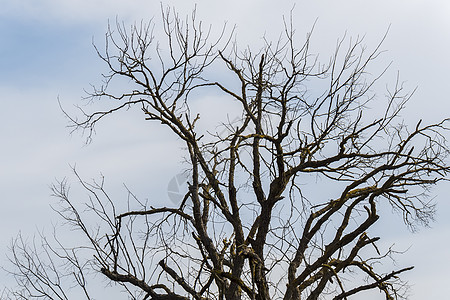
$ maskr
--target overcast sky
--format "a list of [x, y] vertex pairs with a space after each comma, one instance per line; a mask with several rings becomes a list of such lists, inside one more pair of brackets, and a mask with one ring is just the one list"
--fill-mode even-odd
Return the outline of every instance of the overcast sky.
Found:
[[[79, 173], [88, 178], [104, 174], [111, 191], [124, 195], [121, 191], [123, 182], [143, 198], [153, 195], [167, 196], [164, 190], [168, 182], [179, 170], [178, 143], [131, 113], [109, 119], [99, 127], [92, 144], [84, 146], [84, 138], [77, 133], [71, 135], [57, 99], [69, 110], [80, 101], [91, 83], [99, 83], [105, 67], [97, 57], [91, 41], [102, 47], [108, 20], [123, 20], [128, 23], [160, 15], [159, 1], [128, 0], [0, 0], [0, 142], [0, 200], [2, 204], [0, 212], [0, 257], [5, 257], [11, 239], [20, 231], [26, 235], [32, 235], [37, 229], [46, 228], [56, 219], [49, 206], [55, 199], [51, 198], [49, 184], [71, 174], [70, 165], [76, 165]], [[316, 20], [313, 41], [315, 49], [327, 54], [334, 50], [336, 40], [347, 32], [347, 36], [365, 36], [365, 42], [370, 47], [375, 46], [390, 26], [389, 34], [382, 48], [386, 50], [379, 62], [381, 67], [393, 61], [386, 80], [394, 77], [398, 70], [408, 89], [419, 87], [403, 116], [410, 123], [422, 118], [436, 121], [449, 116], [450, 100], [448, 95], [450, 62], [450, 0], [426, 0], [330, 1], [296, 1], [294, 14], [298, 37], [304, 37]], [[400, 249], [411, 248], [398, 260], [399, 266], [416, 265], [415, 269], [406, 276], [412, 285], [411, 299], [447, 299], [450, 293], [449, 276], [450, 221], [449, 184], [435, 190], [438, 212], [431, 229], [423, 229], [411, 235], [396, 219], [386, 225], [384, 242], [399, 245]], [[226, 21], [237, 26], [238, 39], [250, 43], [261, 43], [261, 35], [276, 36], [282, 25], [282, 15], [288, 15], [295, 1], [274, 0], [245, 1], [180, 0], [162, 2], [175, 8], [183, 15], [191, 11], [196, 3], [199, 19], [219, 27]], [[165, 155], [173, 155], [173, 160], [160, 159]], [[401, 218], [392, 214], [393, 219]]]

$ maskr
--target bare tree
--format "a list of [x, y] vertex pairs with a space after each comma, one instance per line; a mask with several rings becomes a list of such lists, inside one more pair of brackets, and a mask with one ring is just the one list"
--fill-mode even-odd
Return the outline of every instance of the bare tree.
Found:
[[[69, 290], [62, 289], [65, 281], [81, 289], [84, 296], [89, 300], [89, 276], [100, 272], [109, 284], [122, 287], [130, 299], [348, 299], [367, 290], [379, 290], [384, 299], [402, 299], [404, 283], [398, 276], [413, 267], [385, 271], [392, 249], [378, 249], [379, 237], [370, 229], [380, 218], [379, 206], [386, 202], [401, 214], [407, 226], [427, 225], [433, 216], [434, 206], [429, 200], [429, 189], [445, 178], [449, 169], [446, 162], [448, 152], [444, 136], [447, 120], [426, 126], [420, 121], [411, 128], [405, 126], [399, 114], [410, 97], [398, 79], [383, 98], [373, 92], [384, 71], [374, 77], [367, 69], [379, 56], [381, 43], [372, 51], [367, 51], [361, 38], [354, 41], [340, 40], [331, 59], [323, 65], [310, 50], [310, 34], [301, 45], [296, 42], [292, 22], [286, 21], [282, 37], [274, 43], [266, 39], [263, 48], [255, 52], [249, 47], [242, 51], [224, 29], [217, 39], [195, 19], [195, 13], [184, 21], [169, 10], [163, 10], [162, 23], [166, 40], [156, 42], [152, 30], [153, 23], [132, 26], [129, 31], [121, 24], [107, 31], [105, 51], [95, 48], [110, 70], [103, 86], [94, 89], [90, 97], [110, 100], [105, 111], [83, 112], [83, 119], [71, 119], [74, 128], [84, 130], [90, 139], [96, 124], [109, 115], [130, 108], [140, 108], [146, 120], [159, 122], [170, 129], [186, 146], [186, 173], [190, 177], [184, 198], [175, 206], [156, 207], [139, 199], [129, 192], [129, 210], [121, 210], [104, 189], [103, 181], [86, 182], [74, 171], [89, 197], [85, 207], [78, 207], [79, 200], [71, 199], [66, 181], [55, 184], [52, 191], [62, 205], [55, 210], [71, 226], [83, 234], [86, 243], [71, 247], [61, 242], [55, 245], [43, 238], [43, 247], [31, 247], [20, 237], [13, 243], [11, 260], [16, 267], [13, 271], [22, 289], [10, 295], [18, 298], [45, 297], [53, 299], [69, 299]], [[205, 90], [213, 90], [234, 105], [240, 105], [240, 116], [230, 121], [225, 120], [208, 130], [201, 126], [201, 115], [191, 109], [196, 97]], [[119, 78], [128, 79], [128, 85], [117, 94], [111, 89]], [[227, 80], [219, 80], [219, 74], [228, 74]]]

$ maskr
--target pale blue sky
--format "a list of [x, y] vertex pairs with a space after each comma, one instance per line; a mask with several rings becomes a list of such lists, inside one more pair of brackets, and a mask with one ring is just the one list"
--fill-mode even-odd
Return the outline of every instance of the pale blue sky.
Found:
[[[57, 97], [70, 110], [85, 95], [83, 91], [91, 83], [98, 83], [104, 68], [91, 45], [92, 39], [101, 47], [108, 19], [118, 18], [130, 22], [160, 14], [159, 3], [141, 0], [114, 1], [92, 0], [0, 0], [0, 141], [0, 199], [2, 206], [0, 213], [0, 258], [5, 256], [9, 242], [20, 230], [26, 235], [32, 235], [36, 228], [49, 228], [55, 217], [49, 206], [55, 200], [50, 197], [49, 186], [55, 179], [70, 175], [69, 165], [76, 164], [79, 172], [89, 178], [103, 172], [112, 191], [124, 195], [121, 187], [124, 182], [140, 196], [147, 197], [151, 194], [166, 198], [164, 187], [180, 168], [177, 148], [180, 144], [170, 139], [155, 126], [146, 123], [132, 114], [125, 114], [107, 121], [100, 126], [92, 144], [85, 147], [79, 134], [69, 135], [65, 119], [58, 106]], [[299, 37], [304, 36], [317, 18], [313, 41], [314, 49], [324, 54], [322, 58], [333, 51], [337, 40], [346, 30], [348, 36], [365, 35], [368, 46], [375, 46], [390, 25], [390, 32], [382, 48], [388, 50], [380, 60], [380, 68], [393, 60], [392, 66], [386, 80], [394, 78], [398, 69], [408, 88], [420, 87], [403, 115], [409, 123], [421, 118], [431, 121], [449, 117], [450, 99], [447, 91], [450, 77], [450, 3], [446, 0], [359, 1], [330, 1], [297, 1], [294, 11]], [[397, 215], [378, 225], [387, 235], [381, 239], [387, 244], [395, 243], [401, 249], [412, 248], [404, 255], [399, 257], [399, 265], [415, 265], [416, 269], [406, 276], [413, 286], [411, 299], [447, 299], [450, 292], [448, 270], [450, 266], [448, 249], [450, 245], [450, 206], [448, 184], [435, 191], [439, 211], [432, 229], [423, 229], [418, 233], [410, 234], [402, 226]], [[220, 27], [225, 20], [237, 26], [238, 39], [250, 43], [259, 43], [261, 35], [277, 36], [282, 24], [281, 16], [288, 14], [295, 1], [236, 1], [208, 1], [172, 0], [163, 3], [176, 6], [181, 14], [188, 13], [196, 2], [199, 18]], [[160, 156], [171, 152], [174, 159], [165, 162]]]

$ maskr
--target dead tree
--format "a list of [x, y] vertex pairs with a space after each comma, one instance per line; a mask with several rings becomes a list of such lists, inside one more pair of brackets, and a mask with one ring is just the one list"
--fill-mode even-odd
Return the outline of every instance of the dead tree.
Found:
[[[121, 110], [140, 108], [146, 120], [159, 122], [185, 143], [186, 151], [186, 171], [189, 177], [184, 199], [176, 206], [157, 207], [137, 199], [130, 191], [130, 210], [121, 212], [105, 190], [102, 182], [86, 182], [79, 177], [79, 182], [90, 195], [86, 208], [79, 208], [69, 195], [67, 182], [56, 184], [52, 190], [63, 204], [57, 211], [64, 220], [83, 233], [87, 243], [76, 247], [44, 243], [45, 253], [63, 263], [61, 271], [42, 256], [33, 256], [38, 250], [29, 247], [19, 238], [13, 246], [14, 273], [24, 290], [14, 293], [23, 297], [40, 296], [62, 299], [69, 298], [69, 292], [62, 289], [63, 278], [76, 284], [89, 299], [89, 274], [99, 272], [111, 283], [123, 287], [131, 299], [306, 299], [348, 299], [368, 290], [380, 290], [382, 299], [402, 298], [403, 284], [399, 276], [412, 266], [387, 272], [378, 269], [394, 250], [376, 247], [380, 237], [370, 229], [381, 217], [379, 206], [386, 202], [399, 212], [408, 226], [425, 225], [433, 218], [434, 206], [429, 200], [429, 189], [445, 178], [449, 169], [446, 161], [448, 153], [444, 135], [448, 120], [432, 124], [423, 124], [419, 121], [409, 129], [398, 115], [410, 97], [398, 79], [383, 98], [373, 92], [384, 72], [374, 76], [367, 70], [380, 54], [379, 46], [368, 52], [362, 40], [338, 42], [334, 56], [324, 65], [310, 50], [310, 34], [301, 45], [296, 41], [292, 22], [286, 22], [282, 37], [274, 43], [266, 40], [264, 48], [254, 51], [249, 47], [243, 50], [223, 31], [217, 39], [192, 16], [184, 21], [168, 10], [163, 10], [162, 21], [166, 40], [157, 42], [152, 32], [153, 25], [136, 25], [127, 30], [121, 23], [107, 32], [105, 50], [96, 50], [109, 69], [104, 85], [93, 90], [90, 98], [106, 100], [106, 110], [83, 113], [83, 119], [71, 119], [74, 127], [85, 131], [90, 139], [97, 122]], [[201, 115], [191, 109], [196, 97], [206, 90], [224, 96], [219, 99], [240, 107], [238, 118], [224, 120], [205, 131], [201, 125]], [[118, 95], [111, 90], [117, 79], [126, 78], [128, 85]]]

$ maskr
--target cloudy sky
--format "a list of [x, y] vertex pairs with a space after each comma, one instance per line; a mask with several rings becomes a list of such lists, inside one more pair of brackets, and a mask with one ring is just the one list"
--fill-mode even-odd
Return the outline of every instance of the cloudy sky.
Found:
[[[97, 57], [91, 43], [102, 45], [108, 20], [120, 19], [130, 23], [160, 15], [159, 1], [126, 0], [0, 0], [0, 201], [0, 256], [4, 265], [9, 242], [19, 231], [30, 236], [37, 230], [48, 228], [57, 220], [49, 207], [55, 200], [50, 195], [49, 184], [71, 174], [70, 167], [75, 165], [80, 173], [87, 178], [94, 177], [102, 173], [107, 179], [107, 186], [121, 198], [124, 183], [142, 197], [156, 194], [165, 198], [164, 190], [169, 181], [179, 170], [178, 143], [131, 113], [109, 119], [99, 127], [92, 144], [85, 146], [83, 137], [78, 133], [71, 134], [66, 127], [67, 122], [58, 105], [58, 98], [67, 110], [74, 111], [73, 106], [79, 104], [90, 84], [99, 83], [105, 67]], [[450, 100], [448, 91], [450, 75], [450, 2], [446, 0], [314, 1], [257, 1], [172, 0], [162, 3], [175, 7], [182, 15], [190, 12], [196, 3], [199, 19], [219, 27], [225, 22], [236, 24], [238, 39], [251, 43], [260, 43], [263, 34], [276, 36], [282, 25], [282, 19], [294, 6], [294, 16], [298, 34], [303, 37], [316, 21], [313, 42], [316, 48], [325, 54], [333, 51], [337, 38], [344, 36], [364, 36], [367, 46], [375, 46], [390, 26], [389, 34], [382, 48], [386, 50], [379, 62], [381, 66], [393, 62], [386, 79], [391, 79], [399, 71], [408, 89], [419, 87], [403, 116], [409, 123], [421, 118], [434, 122], [450, 115]], [[446, 299], [450, 293], [449, 276], [450, 203], [448, 198], [450, 185], [446, 184], [435, 190], [438, 212], [433, 227], [412, 234], [402, 227], [401, 222], [394, 221], [386, 229], [385, 242], [398, 245], [400, 249], [410, 249], [398, 261], [399, 266], [416, 265], [415, 270], [406, 276], [412, 285], [411, 299]], [[171, 154], [175, 159], [165, 160], [160, 158]]]

